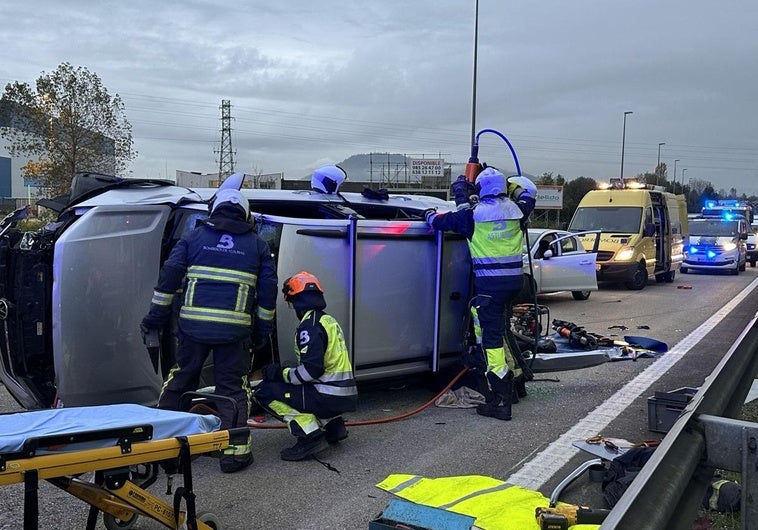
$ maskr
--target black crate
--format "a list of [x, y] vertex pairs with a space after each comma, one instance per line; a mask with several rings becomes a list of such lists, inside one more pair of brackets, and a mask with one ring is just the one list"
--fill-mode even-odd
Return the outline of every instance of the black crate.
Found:
[[671, 428], [683, 410], [697, 392], [699, 388], [684, 387], [668, 392], [655, 392], [654, 396], [648, 398], [648, 429], [654, 432], [667, 433]]

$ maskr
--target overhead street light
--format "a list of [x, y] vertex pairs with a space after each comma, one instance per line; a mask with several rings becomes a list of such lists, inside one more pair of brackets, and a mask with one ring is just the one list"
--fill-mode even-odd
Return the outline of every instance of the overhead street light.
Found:
[[627, 115], [632, 114], [632, 111], [625, 111], [623, 115], [622, 143], [621, 161], [620, 178], [623, 184], [624, 162], [625, 140], [625, 133], [626, 119]]
[[655, 169], [656, 177], [656, 185], [658, 185], [659, 178], [660, 174], [659, 167], [660, 169], [660, 160], [661, 146], [665, 145], [665, 142], [662, 142], [658, 143], [658, 153], [657, 164]]
[[684, 180], [685, 176], [684, 174], [686, 170], [687, 172], [687, 168], [683, 168], [682, 171], [682, 176], [680, 186], [682, 192], [683, 192], [684, 184]]

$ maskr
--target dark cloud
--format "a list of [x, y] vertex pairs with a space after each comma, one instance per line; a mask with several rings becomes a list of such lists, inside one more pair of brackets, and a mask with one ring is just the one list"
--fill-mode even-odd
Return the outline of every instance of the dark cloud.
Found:
[[[123, 96], [140, 156], [134, 165], [134, 174], [171, 177], [175, 169], [214, 171], [220, 136], [220, 103], [224, 99], [232, 100], [232, 138], [239, 166], [300, 176], [319, 164], [366, 152], [442, 153], [450, 161], [464, 161], [468, 155], [471, 123], [474, 3], [449, 0], [360, 2], [164, 1], [107, 2], [37, 0], [0, 6], [0, 18], [7, 22], [0, 41], [0, 82], [33, 81], [43, 71], [53, 71], [63, 60], [98, 73], [108, 90]], [[511, 139], [524, 169], [533, 174], [552, 172], [567, 176], [615, 177], [619, 173], [623, 111], [629, 110], [625, 147], [625, 176], [655, 169], [658, 142], [665, 142], [660, 158], [671, 167], [678, 158], [677, 177], [708, 179], [718, 186], [758, 194], [758, 128], [754, 119], [758, 42], [753, 36], [758, 4], [740, 0], [722, 5], [702, 0], [642, 1], [622, 4], [604, 1], [489, 2], [480, 0], [476, 128], [498, 128]], [[482, 138], [481, 155], [502, 165], [513, 164], [506, 146], [496, 138]]]

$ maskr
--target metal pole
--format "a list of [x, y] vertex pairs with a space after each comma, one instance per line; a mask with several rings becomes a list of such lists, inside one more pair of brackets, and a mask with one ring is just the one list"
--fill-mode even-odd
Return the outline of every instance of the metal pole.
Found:
[[658, 155], [656, 169], [655, 168], [656, 176], [656, 185], [658, 185], [660, 173], [659, 169], [660, 167], [660, 160], [661, 146], [665, 145], [665, 142], [660, 142], [662, 143], [658, 143]]
[[623, 117], [622, 141], [621, 164], [620, 179], [623, 184], [624, 157], [625, 145], [625, 132], [626, 118], [628, 114], [632, 114], [632, 111], [625, 111]]
[[673, 180], [672, 183], [672, 192], [676, 193], [675, 192], [676, 174], [676, 165], [678, 161], [681, 161], [679, 159], [675, 159], [674, 162]]
[[473, 72], [472, 95], [471, 135], [470, 144], [472, 147], [475, 141], [476, 127], [475, 123], [476, 121], [476, 104], [477, 82], [477, 72], [478, 38], [478, 22], [479, 0], [475, 0], [475, 26], [474, 39], [473, 62]]
[[684, 184], [684, 173], [687, 169], [688, 168], [683, 168], [682, 171], [682, 176], [680, 186], [681, 191], [683, 192]]

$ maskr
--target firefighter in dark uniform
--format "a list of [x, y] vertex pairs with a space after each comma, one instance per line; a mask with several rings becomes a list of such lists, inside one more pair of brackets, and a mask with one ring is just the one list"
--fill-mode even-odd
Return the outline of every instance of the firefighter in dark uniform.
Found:
[[297, 438], [297, 443], [281, 451], [280, 455], [283, 460], [296, 462], [348, 437], [342, 414], [356, 409], [357, 392], [348, 351], [340, 325], [332, 316], [324, 312], [326, 304], [319, 279], [304, 270], [284, 281], [283, 287], [284, 299], [293, 307], [300, 322], [295, 335], [295, 349], [298, 365], [294, 367], [283, 367], [278, 364], [269, 364], [262, 370], [263, 378], [254, 395], [256, 401], [279, 420], [287, 423], [290, 433]]
[[473, 207], [469, 203], [469, 197], [475, 190], [473, 185], [462, 176], [451, 186], [459, 209], [454, 212], [439, 214], [433, 209], [425, 211], [425, 216], [429, 225], [436, 230], [453, 231], [467, 237], [473, 267], [475, 296], [472, 302], [472, 313], [481, 330], [481, 344], [486, 364], [486, 380], [489, 390], [486, 403], [477, 407], [477, 414], [510, 421], [515, 369], [511, 349], [516, 342], [507, 338], [511, 328], [506, 323], [513, 300], [522, 288], [523, 282], [522, 262], [523, 244], [522, 226], [536, 204], [536, 186], [524, 176], [506, 177], [494, 168], [488, 167], [479, 174], [475, 183], [479, 190], [479, 201]]
[[[259, 348], [265, 345], [272, 331], [278, 281], [274, 261], [265, 242], [259, 239], [249, 218], [249, 203], [238, 189], [223, 189], [223, 183], [213, 200], [209, 218], [177, 243], [161, 269], [149, 312], [142, 322], [143, 332], [162, 328], [170, 318], [175, 294], [184, 284], [183, 299], [179, 312], [177, 365], [172, 368], [163, 386], [158, 405], [162, 409], [178, 409], [181, 394], [198, 389], [201, 370], [208, 355], [213, 351], [215, 393], [232, 398], [238, 404], [235, 418], [233, 404], [221, 399], [216, 404], [222, 430], [246, 425], [251, 397], [247, 377], [250, 366], [250, 347]], [[250, 465], [253, 459], [249, 437], [247, 444], [226, 449], [220, 460], [220, 469], [226, 473], [235, 472]]]

